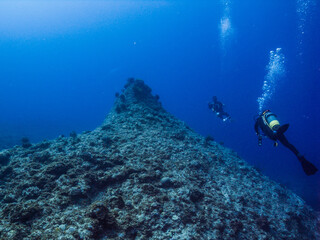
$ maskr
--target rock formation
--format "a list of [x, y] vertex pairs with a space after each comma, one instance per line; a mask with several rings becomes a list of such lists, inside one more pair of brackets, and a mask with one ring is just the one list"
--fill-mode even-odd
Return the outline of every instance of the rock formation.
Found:
[[250, 166], [233, 151], [222, 146], [211, 139], [202, 137], [162, 108], [159, 97], [151, 95], [151, 89], [140, 80], [129, 79], [121, 94], [116, 95], [115, 105], [101, 126], [91, 132], [87, 131], [80, 134], [72, 133], [70, 137], [60, 137], [55, 140], [42, 142], [28, 147], [17, 146], [0, 152], [0, 239], [169, 239], [184, 240], [215, 239], [295, 239], [304, 240], [319, 239], [319, 224], [315, 212], [300, 198], [287, 189], [272, 181]]

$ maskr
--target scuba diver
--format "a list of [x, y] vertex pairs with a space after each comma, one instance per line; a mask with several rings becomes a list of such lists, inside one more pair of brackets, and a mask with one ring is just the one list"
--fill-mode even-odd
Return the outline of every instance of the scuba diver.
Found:
[[281, 126], [278, 120], [276, 115], [269, 110], [265, 110], [264, 112], [257, 117], [254, 128], [256, 133], [258, 137], [258, 145], [261, 146], [262, 144], [262, 136], [260, 133], [259, 127], [262, 130], [263, 134], [269, 138], [274, 141], [274, 146], [278, 146], [277, 140], [294, 153], [300, 162], [305, 173], [309, 176], [315, 174], [318, 170], [313, 164], [306, 160], [304, 156], [302, 156], [294, 146], [290, 143], [288, 141], [284, 135], [290, 124], [286, 124]]
[[208, 107], [220, 118], [224, 121], [231, 120], [231, 118], [229, 114], [223, 110], [223, 108], [224, 104], [223, 104], [219, 101], [218, 101], [216, 96], [213, 96], [212, 100], [214, 101], [210, 102], [209, 101]]

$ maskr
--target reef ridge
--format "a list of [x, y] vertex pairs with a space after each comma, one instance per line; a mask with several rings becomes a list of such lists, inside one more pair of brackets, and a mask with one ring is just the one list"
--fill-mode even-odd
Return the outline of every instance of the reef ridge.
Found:
[[315, 212], [299, 197], [289, 190], [264, 176], [242, 159], [233, 151], [221, 145], [210, 138], [204, 138], [165, 110], [162, 106], [157, 95], [153, 96], [151, 88], [141, 80], [129, 79], [122, 92], [117, 94], [114, 106], [101, 125], [92, 131], [87, 131], [80, 134], [72, 133], [70, 137], [61, 136], [54, 140], [41, 142], [27, 147], [17, 146], [13, 148], [0, 151], [0, 239], [20, 240], [37, 239], [161, 239], [189, 240], [208, 239], [297, 239], [301, 240], [320, 239], [319, 229], [320, 225]]

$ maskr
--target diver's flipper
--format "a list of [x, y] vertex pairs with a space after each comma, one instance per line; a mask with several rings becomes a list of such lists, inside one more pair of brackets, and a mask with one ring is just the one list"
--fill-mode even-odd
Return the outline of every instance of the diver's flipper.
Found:
[[278, 134], [282, 134], [287, 131], [287, 130], [289, 126], [289, 124], [285, 124], [281, 126], [280, 126], [278, 130], [277, 131]]
[[308, 161], [303, 157], [303, 156], [299, 158], [299, 162], [300, 161], [304, 171], [308, 176], [315, 174], [318, 170], [312, 163]]

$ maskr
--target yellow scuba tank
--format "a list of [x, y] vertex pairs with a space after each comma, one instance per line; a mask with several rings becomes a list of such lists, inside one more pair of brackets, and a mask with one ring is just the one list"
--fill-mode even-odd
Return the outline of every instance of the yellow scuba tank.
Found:
[[280, 125], [279, 121], [277, 120], [277, 116], [269, 110], [267, 110], [263, 112], [262, 115], [263, 122], [273, 131], [277, 131], [279, 129]]

